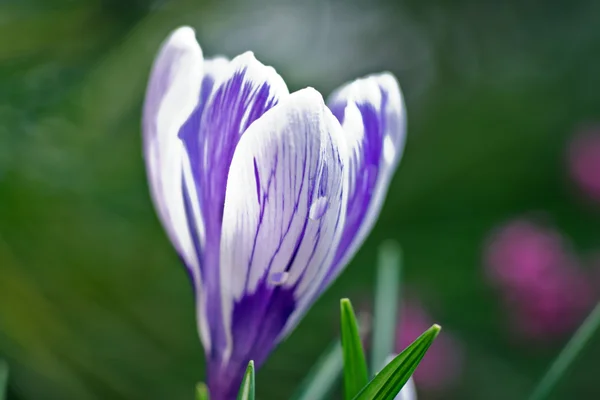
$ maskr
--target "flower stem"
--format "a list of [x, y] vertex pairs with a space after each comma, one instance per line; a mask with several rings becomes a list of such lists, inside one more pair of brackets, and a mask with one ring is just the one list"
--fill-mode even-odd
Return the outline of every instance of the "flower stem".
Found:
[[600, 301], [575, 333], [550, 367], [530, 397], [529, 400], [542, 400], [546, 398], [583, 349], [595, 332], [600, 326]]

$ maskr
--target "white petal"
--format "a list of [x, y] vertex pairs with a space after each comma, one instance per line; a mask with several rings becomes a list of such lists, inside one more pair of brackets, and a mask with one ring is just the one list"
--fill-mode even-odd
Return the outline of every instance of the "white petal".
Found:
[[[347, 177], [345, 169], [346, 149], [340, 125], [324, 104], [321, 95], [313, 89], [308, 88], [290, 95], [252, 124], [242, 137], [235, 152], [229, 173], [223, 221], [221, 247], [221, 282], [224, 319], [231, 329], [233, 308], [252, 295], [260, 288], [277, 287], [277, 294], [291, 289], [296, 304], [304, 311], [306, 299], [313, 298], [333, 257], [345, 216]], [[283, 326], [275, 332], [269, 327], [270, 342], [274, 343]], [[255, 328], [260, 330], [262, 321], [258, 320]], [[269, 298], [270, 303], [277, 302], [277, 297]], [[259, 339], [264, 334], [257, 331]], [[287, 320], [290, 310], [283, 320]]]
[[[146, 94], [143, 115], [143, 130], [144, 152], [151, 194], [160, 219], [172, 243], [190, 271], [197, 291], [200, 290], [199, 262], [189, 228], [184, 203], [184, 196], [182, 184], [185, 175], [189, 175], [189, 166], [183, 145], [178, 136], [179, 130], [193, 112], [198, 102], [203, 73], [203, 58], [201, 49], [196, 40], [193, 29], [185, 26], [174, 31], [163, 44], [156, 58], [152, 69]], [[209, 338], [204, 324], [200, 323], [202, 339], [206, 347], [210, 347]], [[197, 301], [202, 304], [202, 296], [197, 296]]]
[[396, 80], [389, 72], [356, 80], [342, 87], [332, 94], [328, 104], [342, 124], [347, 142], [350, 156], [349, 167], [350, 180], [348, 205], [345, 229], [332, 268], [324, 284], [330, 283], [339, 273], [358, 249], [372, 228], [380, 212], [388, 187], [402, 154], [405, 142], [406, 124], [405, 110], [401, 92]]

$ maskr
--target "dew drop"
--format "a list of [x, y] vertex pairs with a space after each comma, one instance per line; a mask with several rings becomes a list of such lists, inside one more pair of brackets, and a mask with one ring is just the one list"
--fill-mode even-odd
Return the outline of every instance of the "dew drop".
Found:
[[269, 276], [269, 280], [272, 285], [277, 286], [283, 285], [286, 282], [289, 277], [289, 273], [284, 271], [285, 272], [279, 272], [273, 273]]
[[327, 198], [326, 196], [322, 196], [318, 198], [317, 199], [317, 200], [312, 203], [309, 210], [309, 218], [312, 220], [318, 220], [324, 215], [326, 210], [327, 210]]

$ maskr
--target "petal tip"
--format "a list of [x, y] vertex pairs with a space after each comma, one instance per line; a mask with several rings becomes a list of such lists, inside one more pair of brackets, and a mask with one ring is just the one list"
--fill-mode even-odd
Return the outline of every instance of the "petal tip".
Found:
[[170, 35], [167, 41], [169, 45], [185, 48], [191, 45], [198, 45], [195, 34], [195, 30], [189, 26], [181, 26], [173, 31]]
[[378, 75], [378, 80], [379, 80], [381, 84], [385, 85], [387, 87], [393, 87], [399, 90], [400, 86], [398, 78], [392, 73], [388, 71], [385, 71], [379, 74]]
[[398, 94], [402, 98], [402, 93], [399, 81], [396, 76], [392, 73], [388, 71], [385, 71], [378, 74], [373, 75], [373, 77], [383, 89], [388, 91], [388, 93], [393, 94]]
[[393, 103], [393, 106], [400, 110], [401, 113], [404, 113], [404, 100], [401, 87], [399, 81], [393, 72], [385, 71], [380, 73], [373, 76], [381, 88], [388, 93]]
[[273, 86], [274, 93], [279, 93], [279, 96], [284, 96], [290, 93], [288, 92], [287, 86], [282, 78], [273, 67], [265, 65], [255, 57], [255, 54], [251, 51], [247, 51], [237, 56], [231, 61], [232, 69], [235, 71], [244, 71], [250, 81], [251, 80], [260, 83], [266, 81]]
[[313, 104], [324, 105], [324, 100], [322, 94], [317, 90], [312, 87], [308, 87], [299, 90], [292, 94], [295, 98], [305, 101], [309, 104]]
[[253, 51], [246, 51], [233, 58], [232, 63], [235, 66], [239, 68], [256, 68], [267, 67], [259, 61], [256, 57]]

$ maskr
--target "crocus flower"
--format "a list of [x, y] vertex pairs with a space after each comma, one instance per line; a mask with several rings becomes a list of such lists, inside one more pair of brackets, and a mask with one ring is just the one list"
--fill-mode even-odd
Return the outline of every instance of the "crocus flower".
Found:
[[290, 94], [282, 78], [271, 67], [263, 66], [249, 51], [230, 60], [220, 57], [205, 60], [192, 28], [182, 27], [173, 32], [163, 45], [154, 63], [146, 95], [143, 120], [144, 151], [151, 193], [161, 222], [190, 275], [195, 291], [199, 333], [207, 356], [208, 382], [212, 400], [234, 398], [247, 363], [252, 359], [259, 367], [278, 342], [288, 335], [318, 296], [337, 276], [370, 231], [382, 206], [386, 191], [403, 149], [405, 138], [405, 120], [402, 96], [395, 78], [388, 73], [355, 80], [336, 91], [326, 105], [317, 90], [307, 88]]

